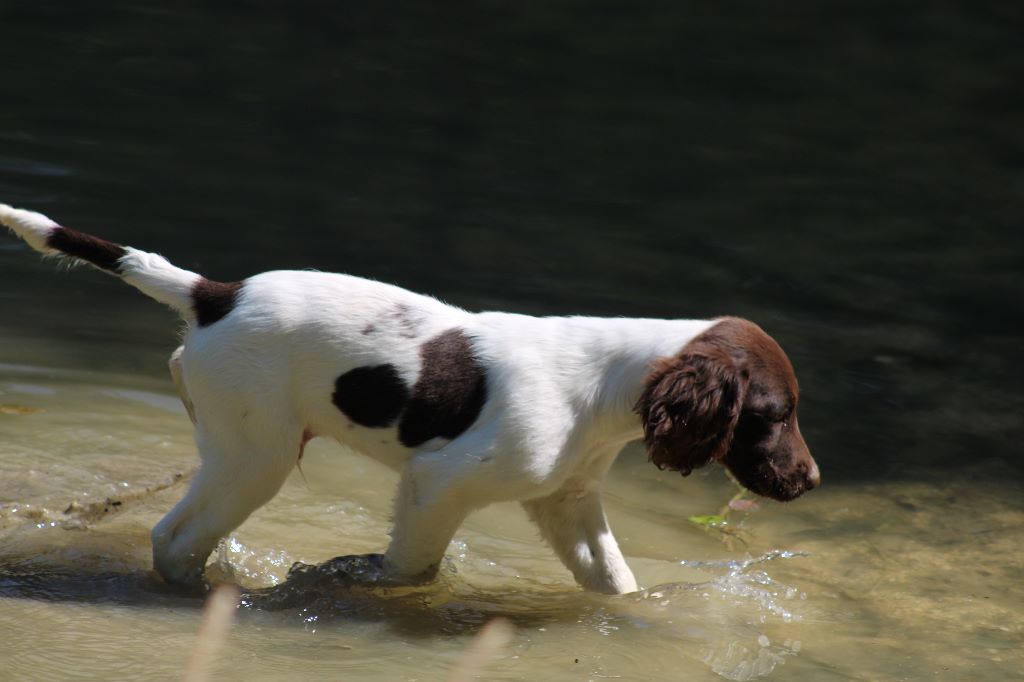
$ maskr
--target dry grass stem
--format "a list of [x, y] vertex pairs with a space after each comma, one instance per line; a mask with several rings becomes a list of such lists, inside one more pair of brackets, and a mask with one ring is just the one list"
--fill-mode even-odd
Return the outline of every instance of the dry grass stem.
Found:
[[448, 678], [448, 682], [469, 682], [481, 673], [486, 664], [500, 654], [511, 642], [514, 636], [515, 628], [509, 621], [502, 618], [495, 618], [486, 624], [480, 631], [454, 667]]
[[195, 644], [189, 658], [184, 677], [184, 682], [204, 682], [209, 679], [216, 656], [226, 642], [241, 593], [236, 585], [222, 584], [213, 591], [207, 600], [202, 621], [196, 636]]

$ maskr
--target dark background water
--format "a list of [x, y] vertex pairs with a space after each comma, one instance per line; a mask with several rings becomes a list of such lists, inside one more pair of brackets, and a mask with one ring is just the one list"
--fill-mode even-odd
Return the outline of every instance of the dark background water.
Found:
[[[217, 279], [239, 278], [265, 269], [311, 267], [384, 279], [467, 307], [549, 314], [691, 317], [736, 314], [753, 318], [780, 340], [795, 362], [803, 389], [802, 424], [828, 483], [954, 476], [1019, 486], [1022, 477], [1024, 294], [1024, 6], [1016, 2], [641, 2], [469, 3], [5, 2], [0, 12], [0, 201], [39, 210], [71, 226], [161, 254]], [[93, 367], [109, 371], [163, 373], [163, 356], [175, 345], [173, 316], [112, 279], [83, 271], [60, 277], [10, 238], [0, 248], [0, 361]]]

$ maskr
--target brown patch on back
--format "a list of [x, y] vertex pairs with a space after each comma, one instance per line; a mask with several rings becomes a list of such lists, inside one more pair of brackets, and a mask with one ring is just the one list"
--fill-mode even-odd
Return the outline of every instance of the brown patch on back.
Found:
[[64, 254], [87, 262], [99, 268], [115, 274], [120, 272], [119, 261], [126, 253], [125, 247], [66, 227], [58, 227], [49, 234], [46, 241], [47, 246], [57, 250]]
[[199, 327], [208, 326], [224, 318], [233, 310], [244, 282], [219, 282], [200, 277], [193, 287], [191, 294], [194, 311]]
[[408, 447], [415, 447], [437, 437], [455, 439], [473, 424], [481, 412], [487, 397], [486, 373], [482, 364], [475, 356], [471, 339], [465, 331], [456, 328], [443, 332], [421, 345], [422, 370], [398, 426], [399, 442]]

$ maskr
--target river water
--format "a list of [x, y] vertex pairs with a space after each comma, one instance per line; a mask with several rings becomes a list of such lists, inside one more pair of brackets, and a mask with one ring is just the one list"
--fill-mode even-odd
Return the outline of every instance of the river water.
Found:
[[[636, 446], [627, 446], [606, 483], [608, 517], [644, 590], [617, 598], [581, 593], [516, 506], [497, 505], [472, 515], [452, 543], [440, 583], [420, 590], [364, 590], [328, 584], [278, 588], [291, 565], [384, 548], [396, 475], [369, 459], [317, 440], [281, 493], [224, 542], [209, 571], [247, 591], [230, 637], [217, 659], [217, 679], [443, 680], [485, 622], [502, 615], [516, 627], [510, 645], [488, 665], [483, 679], [1004, 680], [1022, 676], [1024, 636], [1024, 370], [1019, 360], [1024, 336], [1024, 53], [1019, 48], [1024, 16], [1015, 3], [657, 3], [455, 4], [441, 9], [400, 2], [311, 6], [139, 2], [109, 4], [10, 2], [0, 5], [0, 201], [42, 211], [71, 226], [163, 254], [176, 263], [224, 281], [271, 269], [312, 267], [390, 281], [464, 307], [541, 314], [686, 317], [738, 314], [758, 321], [786, 347], [801, 380], [801, 426], [822, 470], [823, 487], [792, 503], [729, 510], [725, 527], [703, 527], [689, 518], [719, 514], [736, 491], [720, 469], [682, 479], [654, 469]], [[41, 260], [6, 236], [0, 253], [0, 678], [23, 680], [181, 678], [201, 617], [202, 600], [167, 590], [151, 573], [148, 530], [177, 501], [196, 462], [189, 424], [164, 369], [181, 325], [173, 315], [109, 276]]]

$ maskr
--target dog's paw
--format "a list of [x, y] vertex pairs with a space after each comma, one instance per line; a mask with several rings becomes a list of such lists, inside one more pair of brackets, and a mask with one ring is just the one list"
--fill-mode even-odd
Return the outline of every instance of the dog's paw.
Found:
[[147, 577], [147, 583], [154, 591], [179, 597], [204, 597], [210, 593], [214, 586], [202, 574], [184, 580], [180, 580], [163, 576], [156, 571], [151, 571]]

